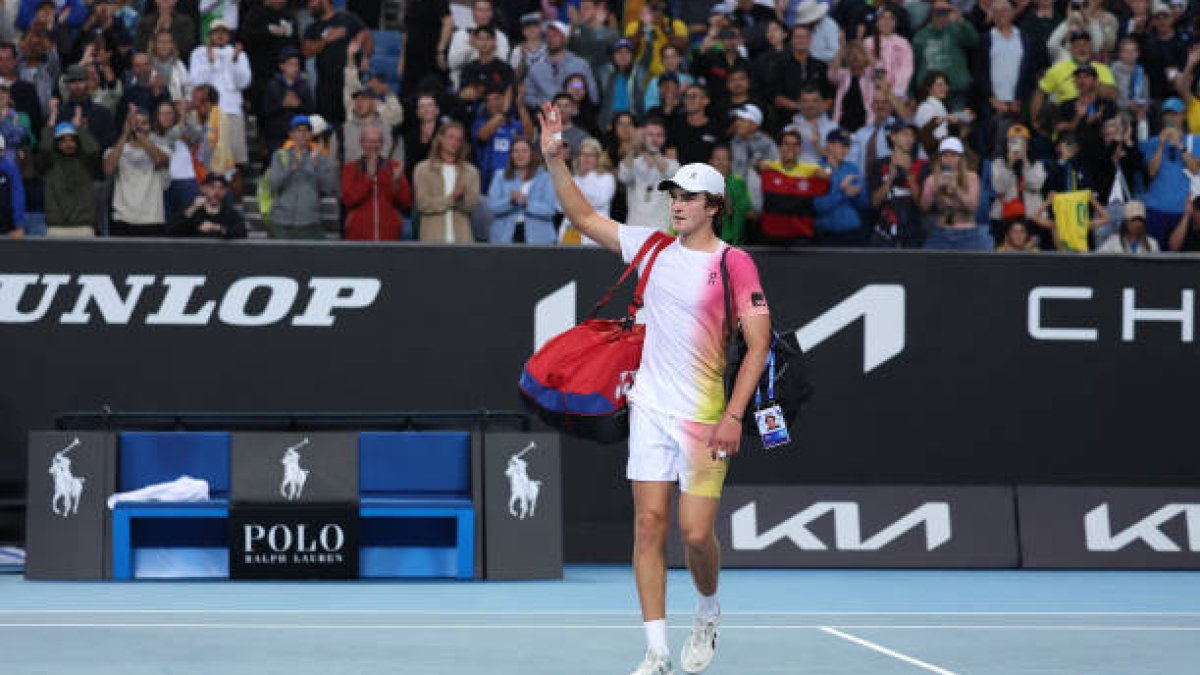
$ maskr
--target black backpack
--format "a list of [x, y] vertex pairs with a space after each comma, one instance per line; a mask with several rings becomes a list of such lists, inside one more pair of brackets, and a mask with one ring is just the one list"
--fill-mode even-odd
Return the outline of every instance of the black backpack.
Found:
[[[811, 398], [814, 390], [808, 379], [805, 356], [793, 330], [782, 333], [772, 327], [771, 355], [774, 359], [774, 399], [767, 399], [770, 388], [770, 367], [764, 367], [758, 386], [761, 408], [779, 404], [790, 432], [795, 437], [801, 407]], [[726, 258], [731, 246], [722, 253], [721, 269], [726, 317], [725, 323], [727, 339], [726, 351], [725, 390], [727, 401], [732, 392], [736, 378], [747, 349], [743, 335], [735, 323]], [[761, 443], [754, 414], [758, 408], [753, 396], [744, 411], [734, 411], [742, 416], [743, 436], [752, 438]]]

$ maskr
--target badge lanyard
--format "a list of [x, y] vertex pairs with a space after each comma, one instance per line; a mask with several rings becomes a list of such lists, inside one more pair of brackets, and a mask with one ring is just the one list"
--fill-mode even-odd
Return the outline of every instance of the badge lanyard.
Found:
[[[777, 337], [773, 337], [766, 364], [768, 371], [767, 396], [768, 402], [775, 402], [774, 390], [775, 376], [775, 356]], [[756, 409], [762, 409], [761, 386], [757, 386], [755, 392], [755, 405]]]

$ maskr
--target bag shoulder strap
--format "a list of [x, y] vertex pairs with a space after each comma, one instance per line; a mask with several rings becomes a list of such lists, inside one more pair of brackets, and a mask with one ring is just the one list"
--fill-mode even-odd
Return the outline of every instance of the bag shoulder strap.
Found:
[[639, 274], [639, 280], [635, 290], [633, 298], [627, 313], [627, 320], [635, 317], [636, 313], [643, 305], [644, 291], [648, 283], [651, 271], [659, 253], [672, 243], [676, 238], [657, 231], [650, 239], [658, 239], [644, 269]]
[[727, 258], [728, 254], [734, 247], [728, 245], [722, 253], [720, 264], [723, 289], [725, 312], [725, 331], [727, 340], [731, 341], [734, 337], [735, 333], [733, 308], [731, 287], [727, 263]]
[[[655, 231], [643, 245], [616, 282], [610, 287], [604, 296], [587, 315], [587, 319], [593, 319], [603, 307], [607, 305], [616, 289], [622, 285], [639, 266], [644, 258], [658, 245], [666, 241], [662, 247], [674, 240], [674, 238], [660, 231]], [[642, 276], [649, 277], [649, 264]], [[639, 290], [645, 287], [639, 283]], [[635, 300], [639, 296], [635, 295]]]

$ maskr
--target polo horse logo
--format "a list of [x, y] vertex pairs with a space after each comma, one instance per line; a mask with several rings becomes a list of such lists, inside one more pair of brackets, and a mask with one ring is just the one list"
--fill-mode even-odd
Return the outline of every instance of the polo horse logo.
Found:
[[524, 449], [510, 457], [505, 473], [509, 480], [510, 486], [510, 497], [508, 505], [510, 515], [521, 520], [534, 516], [535, 511], [542, 481], [529, 479], [527, 468], [527, 463], [522, 457], [530, 451], [536, 448], [536, 442], [530, 442]]
[[303, 468], [300, 464], [302, 458], [298, 450], [310, 444], [309, 438], [305, 437], [298, 443], [287, 448], [281, 459], [284, 470], [280, 490], [281, 495], [290, 502], [300, 498], [309, 474], [309, 470]]
[[67, 453], [81, 444], [77, 436], [69, 445], [56, 453], [53, 458], [49, 470], [54, 482], [54, 492], [51, 505], [53, 513], [64, 518], [77, 514], [85, 479], [74, 476], [71, 470], [71, 461]]

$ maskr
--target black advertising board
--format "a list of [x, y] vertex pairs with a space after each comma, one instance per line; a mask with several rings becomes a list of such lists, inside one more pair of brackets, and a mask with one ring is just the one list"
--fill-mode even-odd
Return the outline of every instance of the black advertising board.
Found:
[[483, 435], [484, 506], [483, 511], [485, 579], [538, 579], [561, 578], [563, 574], [563, 530], [562, 513], [563, 489], [558, 435], [545, 433], [488, 433]]
[[[798, 329], [816, 389], [788, 452], [746, 453], [735, 460], [728, 480], [735, 484], [995, 484], [1200, 485], [1200, 455], [1183, 449], [1178, 439], [1191, 437], [1191, 398], [1200, 374], [1194, 331], [1198, 259], [1190, 257], [1011, 256], [910, 252], [854, 252], [754, 250], [776, 325]], [[523, 247], [195, 242], [114, 242], [0, 241], [0, 342], [17, 354], [53, 353], [54, 359], [12, 359], [0, 395], [0, 417], [26, 429], [50, 427], [56, 414], [68, 410], [342, 411], [511, 409], [519, 406], [515, 381], [536, 344], [580, 319], [620, 271], [617, 257], [599, 250]], [[632, 519], [622, 449], [563, 439], [565, 549], [568, 560], [625, 559]], [[0, 447], [0, 481], [25, 482], [24, 448]]]
[[229, 520], [230, 579], [353, 579], [359, 577], [359, 520], [357, 504], [268, 504], [236, 503], [231, 506]]

